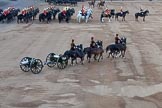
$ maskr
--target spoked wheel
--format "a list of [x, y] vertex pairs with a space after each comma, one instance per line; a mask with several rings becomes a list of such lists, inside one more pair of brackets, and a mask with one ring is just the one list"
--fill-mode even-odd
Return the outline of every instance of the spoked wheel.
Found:
[[48, 67], [54, 67], [55, 66], [57, 61], [55, 57], [53, 56], [56, 54], [53, 53], [52, 53], [48, 54], [48, 56], [46, 58], [46, 62]]
[[30, 68], [30, 57], [24, 57], [20, 62], [20, 66], [21, 70], [25, 72], [29, 72]]
[[31, 72], [34, 74], [38, 74], [42, 71], [43, 65], [42, 61], [39, 59], [35, 59], [31, 64]]
[[57, 62], [57, 65], [59, 69], [63, 69], [67, 67], [68, 63], [68, 59], [66, 57], [60, 56]]

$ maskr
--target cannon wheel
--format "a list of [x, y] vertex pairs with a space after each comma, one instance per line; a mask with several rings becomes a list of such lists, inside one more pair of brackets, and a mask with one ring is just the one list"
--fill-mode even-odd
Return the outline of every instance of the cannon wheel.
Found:
[[57, 61], [57, 65], [59, 69], [63, 69], [67, 67], [68, 63], [68, 59], [63, 60], [62, 57], [63, 56], [60, 56]]
[[30, 64], [22, 64], [22, 62], [28, 60], [29, 62], [29, 57], [24, 57], [20, 62], [20, 66], [21, 70], [25, 72], [29, 72], [30, 68]]
[[43, 65], [42, 61], [39, 59], [35, 59], [31, 64], [31, 72], [34, 74], [38, 74], [42, 71]]
[[53, 53], [52, 53], [48, 54], [48, 56], [46, 58], [46, 62], [48, 67], [54, 67], [55, 66], [57, 61], [54, 61], [54, 57], [52, 57], [56, 54]]

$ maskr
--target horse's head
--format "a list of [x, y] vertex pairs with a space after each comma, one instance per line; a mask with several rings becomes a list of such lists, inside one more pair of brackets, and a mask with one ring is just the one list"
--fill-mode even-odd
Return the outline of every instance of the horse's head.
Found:
[[54, 9], [56, 13], [60, 12], [60, 9], [58, 8], [56, 9]]
[[86, 54], [88, 54], [90, 51], [90, 47], [87, 47], [83, 49], [83, 53]]
[[129, 13], [128, 9], [127, 11], [125, 11], [126, 14], [130, 14]]
[[79, 14], [83, 13], [80, 11], [82, 10], [78, 11], [78, 15]]
[[70, 51], [68, 50], [64, 52], [63, 56], [67, 58], [68, 60], [70, 57]]
[[39, 13], [39, 8], [36, 8], [35, 11], [37, 13]]
[[120, 40], [120, 42], [122, 45], [126, 45], [126, 37], [122, 37]]
[[111, 9], [110, 12], [111, 14], [115, 14], [115, 9]]
[[96, 43], [97, 47], [103, 47], [103, 42], [100, 40], [99, 39]]
[[80, 44], [75, 47], [79, 50], [83, 50], [83, 46], [84, 45]]
[[147, 16], [149, 14], [149, 10], [145, 10], [144, 12]]

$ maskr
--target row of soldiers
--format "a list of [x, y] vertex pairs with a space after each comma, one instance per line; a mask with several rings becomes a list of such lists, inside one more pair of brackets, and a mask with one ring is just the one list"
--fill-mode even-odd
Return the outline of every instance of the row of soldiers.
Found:
[[29, 6], [29, 7], [22, 9], [21, 14], [24, 15], [28, 13], [29, 12], [33, 11], [34, 10], [34, 6]]
[[14, 6], [10, 6], [12, 7], [9, 7], [2, 12], [3, 15], [7, 16], [11, 11], [15, 9]]
[[[90, 47], [92, 48], [96, 48], [96, 42], [94, 41], [94, 37], [91, 37]], [[119, 44], [120, 42], [120, 38], [118, 34], [116, 34], [115, 37], [115, 44]], [[74, 39], [72, 39], [71, 47], [70, 50], [74, 51], [76, 46], [74, 42]]]
[[46, 17], [47, 13], [55, 8], [55, 6], [50, 6], [46, 8], [44, 8], [43, 13]]
[[[110, 14], [111, 10], [107, 8], [104, 10], [104, 12], [107, 16], [108, 15]], [[119, 11], [122, 15], [123, 11], [123, 7], [120, 7]], [[143, 10], [140, 6], [140, 12], [143, 12]]]

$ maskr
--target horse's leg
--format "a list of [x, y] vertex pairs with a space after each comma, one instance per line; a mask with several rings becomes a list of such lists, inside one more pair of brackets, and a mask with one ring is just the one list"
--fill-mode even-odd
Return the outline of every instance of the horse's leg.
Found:
[[143, 21], [145, 21], [145, 15], [143, 18]]
[[99, 62], [101, 57], [102, 57], [102, 53], [99, 54], [98, 62]]
[[77, 62], [77, 58], [75, 58], [76, 64], [79, 64]]
[[73, 65], [73, 59], [71, 57], [71, 65]]
[[82, 56], [81, 58], [81, 63], [83, 66], [83, 62], [84, 58]]

